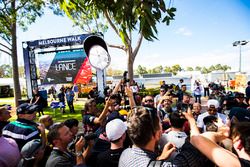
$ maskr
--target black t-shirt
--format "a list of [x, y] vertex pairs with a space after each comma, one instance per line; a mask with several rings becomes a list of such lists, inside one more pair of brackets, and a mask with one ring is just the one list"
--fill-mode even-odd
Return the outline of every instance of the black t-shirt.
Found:
[[98, 138], [95, 143], [92, 149], [89, 157], [86, 161], [87, 166], [90, 166], [95, 167], [97, 163], [97, 156], [102, 152], [104, 152], [110, 148], [110, 142], [107, 141], [102, 139]]
[[196, 148], [188, 141], [186, 141], [182, 147], [181, 152], [174, 158], [173, 163], [175, 165], [178, 167], [210, 167], [215, 165], [205, 156]]
[[241, 166], [242, 167], [250, 167], [250, 161], [245, 159], [239, 158], [239, 159]]
[[66, 93], [62, 92], [58, 94], [59, 102], [65, 102], [65, 94]]
[[[42, 96], [41, 97], [40, 93], [36, 93], [38, 94], [34, 94], [32, 99], [32, 103], [34, 103], [39, 106], [39, 107], [43, 107], [44, 105], [44, 100]], [[37, 99], [38, 98], [40, 99], [35, 103], [35, 102]]]
[[120, 155], [121, 155], [124, 149], [123, 148], [119, 148], [119, 149], [112, 150], [110, 149], [106, 151], [99, 154], [97, 158], [97, 167], [117, 167], [119, 162]]

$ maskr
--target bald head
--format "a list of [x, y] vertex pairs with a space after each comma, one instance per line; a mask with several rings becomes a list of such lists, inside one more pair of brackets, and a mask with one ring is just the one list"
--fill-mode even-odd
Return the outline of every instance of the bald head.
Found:
[[11, 118], [10, 111], [6, 109], [8, 108], [4, 106], [2, 107], [0, 107], [0, 121], [8, 121], [9, 118]]
[[39, 118], [39, 122], [45, 125], [46, 129], [48, 129], [53, 123], [52, 117], [49, 115], [43, 115]]

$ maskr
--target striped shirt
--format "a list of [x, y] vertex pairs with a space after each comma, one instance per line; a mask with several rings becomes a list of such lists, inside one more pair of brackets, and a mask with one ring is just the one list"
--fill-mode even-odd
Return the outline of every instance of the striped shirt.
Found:
[[139, 148], [135, 147], [131, 148], [129, 148], [125, 149], [121, 155], [120, 159], [119, 160], [119, 167], [147, 167], [149, 163], [151, 160], [155, 160], [157, 156], [157, 154], [153, 152]]
[[157, 154], [153, 152], [139, 148], [126, 148], [128, 149], [124, 150], [119, 160], [119, 167], [158, 167], [178, 167], [169, 161], [163, 161], [165, 160], [159, 161], [161, 160], [156, 160]]
[[5, 126], [2, 133], [4, 137], [6, 137], [14, 139], [18, 145], [19, 149], [21, 150], [22, 147], [28, 142], [34, 139], [40, 139], [40, 132], [37, 127], [37, 125], [35, 122], [23, 119], [17, 119], [16, 121], [12, 122]]

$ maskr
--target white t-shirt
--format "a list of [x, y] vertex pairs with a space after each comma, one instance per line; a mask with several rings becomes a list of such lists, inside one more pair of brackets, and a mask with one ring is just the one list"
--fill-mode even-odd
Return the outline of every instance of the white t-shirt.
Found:
[[[197, 119], [197, 125], [199, 128], [203, 128], [204, 133], [206, 130], [206, 126], [204, 124], [203, 119], [208, 116], [211, 115], [207, 112], [204, 113], [199, 115]], [[220, 118], [223, 124], [227, 124], [228, 120], [229, 121], [228, 117], [224, 114], [219, 113], [217, 112], [215, 116], [215, 118], [216, 116], [219, 120]]]
[[168, 160], [173, 160], [176, 155], [179, 154], [183, 145], [184, 144], [187, 137], [186, 133], [185, 132], [177, 131], [169, 131], [171, 132], [162, 134], [161, 138], [159, 142], [160, 148], [163, 149], [166, 143], [170, 142], [174, 144], [175, 144], [176, 148], [176, 152], [175, 150], [171, 155]]

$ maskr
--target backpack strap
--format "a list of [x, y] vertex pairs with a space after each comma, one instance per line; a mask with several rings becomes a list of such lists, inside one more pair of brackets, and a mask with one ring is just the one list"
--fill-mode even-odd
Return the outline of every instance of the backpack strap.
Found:
[[150, 161], [147, 167], [161, 167], [161, 166], [163, 162], [164, 161], [156, 160], [150, 160]]

